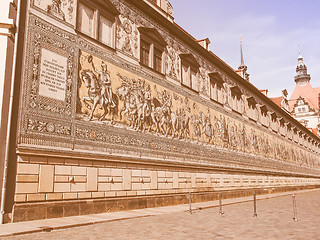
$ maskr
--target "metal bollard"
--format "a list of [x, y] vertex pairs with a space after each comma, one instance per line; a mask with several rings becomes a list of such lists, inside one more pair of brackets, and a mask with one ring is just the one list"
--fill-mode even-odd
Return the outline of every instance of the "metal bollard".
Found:
[[220, 191], [219, 194], [219, 206], [220, 210], [219, 208], [219, 214], [221, 215], [225, 214], [224, 213], [222, 209], [222, 195]]
[[293, 217], [294, 221], [296, 221], [297, 223], [298, 219], [297, 216], [297, 212], [296, 203], [295, 194], [292, 195], [293, 204], [293, 208], [294, 216]]
[[191, 191], [189, 191], [189, 210], [190, 214], [192, 214], [192, 210], [191, 201]]
[[254, 191], [253, 201], [254, 199], [254, 212], [253, 217], [257, 217], [257, 213], [256, 204], [256, 194]]

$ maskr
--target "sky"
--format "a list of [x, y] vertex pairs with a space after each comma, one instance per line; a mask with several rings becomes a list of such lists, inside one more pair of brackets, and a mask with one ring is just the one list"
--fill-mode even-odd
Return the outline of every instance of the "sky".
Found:
[[210, 38], [210, 50], [236, 70], [240, 64], [240, 37], [242, 35], [244, 59], [250, 75], [250, 82], [260, 89], [269, 89], [268, 97], [281, 96], [282, 89], [287, 89], [290, 97], [295, 87], [294, 79], [298, 56], [300, 51], [311, 77], [310, 83], [314, 87], [320, 87], [320, 0], [315, 0], [220, 0], [169, 0], [173, 7], [175, 22], [197, 39]]

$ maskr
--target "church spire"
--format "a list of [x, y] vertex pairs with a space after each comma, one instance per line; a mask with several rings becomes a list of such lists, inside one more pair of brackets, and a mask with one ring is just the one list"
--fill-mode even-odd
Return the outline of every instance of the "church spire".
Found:
[[241, 64], [238, 68], [239, 72], [240, 72], [240, 76], [241, 76], [245, 79], [249, 81], [249, 74], [245, 71], [247, 71], [247, 67], [244, 62], [243, 52], [242, 45], [242, 38], [240, 35], [240, 48], [241, 60]]
[[243, 51], [242, 48], [242, 37], [240, 37], [240, 46], [241, 60], [241, 66], [240, 64], [239, 68], [247, 68], [247, 67], [244, 63]]

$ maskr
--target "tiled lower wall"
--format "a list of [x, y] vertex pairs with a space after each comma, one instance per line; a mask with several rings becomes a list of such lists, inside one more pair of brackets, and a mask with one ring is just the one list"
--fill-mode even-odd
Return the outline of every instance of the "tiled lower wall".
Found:
[[137, 197], [149, 197], [157, 195], [180, 194], [191, 192], [195, 193], [256, 188], [263, 188], [299, 186], [320, 185], [320, 179], [271, 176], [236, 174], [204, 172], [199, 172], [189, 169], [169, 168], [156, 167], [140, 165], [115, 163], [110, 162], [68, 159], [25, 156], [19, 156], [17, 168], [15, 202], [16, 207], [20, 205], [40, 203], [51, 202], [60, 202], [88, 200], [96, 200], [110, 198]]

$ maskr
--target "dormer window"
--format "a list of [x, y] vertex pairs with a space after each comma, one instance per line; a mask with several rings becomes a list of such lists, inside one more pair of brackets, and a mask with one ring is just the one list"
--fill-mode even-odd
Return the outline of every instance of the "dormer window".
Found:
[[181, 62], [181, 81], [182, 85], [183, 85], [194, 90], [195, 91], [199, 92], [199, 83], [197, 75], [200, 67], [198, 63], [192, 54], [180, 54]]
[[113, 48], [115, 47], [115, 29], [116, 27], [115, 20], [119, 13], [118, 11], [109, 0], [95, 0], [91, 2], [90, 1], [90, 5], [84, 2], [80, 1], [78, 6], [77, 25], [77, 30], [82, 33], [92, 38], [97, 40], [106, 45]]
[[161, 35], [157, 30], [153, 28], [139, 27], [140, 37], [140, 63], [145, 66], [151, 68], [157, 72], [162, 73], [164, 73], [164, 65], [163, 61], [164, 57], [164, 51], [167, 44]]

